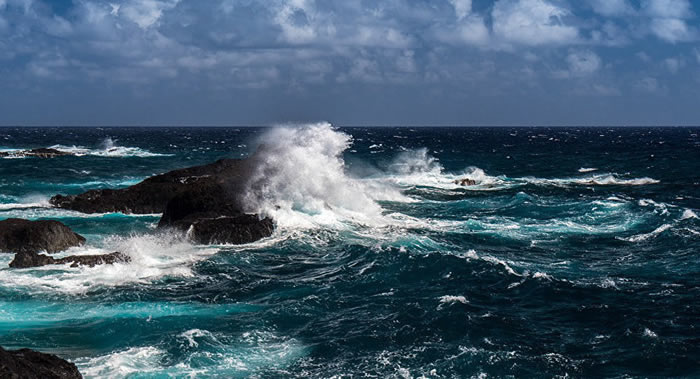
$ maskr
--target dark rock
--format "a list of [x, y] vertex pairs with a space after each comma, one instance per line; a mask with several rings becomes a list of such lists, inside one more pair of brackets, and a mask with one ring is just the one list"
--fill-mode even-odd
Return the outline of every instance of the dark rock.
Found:
[[[239, 244], [250, 243], [272, 235], [274, 228], [274, 224], [271, 218], [265, 218], [261, 219], [255, 214], [240, 215], [242, 216], [232, 217], [204, 218], [195, 220], [188, 225], [187, 234], [190, 239], [197, 243], [204, 244]], [[180, 226], [186, 226], [182, 223], [179, 223]]]
[[57, 259], [43, 254], [27, 253], [21, 253], [17, 254], [9, 266], [12, 268], [28, 268], [39, 267], [49, 265], [57, 265], [71, 263], [71, 267], [86, 266], [93, 267], [97, 265], [120, 263], [127, 263], [131, 261], [130, 257], [119, 252], [102, 255], [93, 255], [71, 256]]
[[60, 208], [69, 209], [85, 213], [101, 213], [116, 212], [142, 214], [162, 213], [169, 201], [181, 192], [202, 186], [209, 186], [217, 184], [232, 198], [243, 191], [243, 187], [252, 173], [254, 166], [253, 157], [245, 160], [223, 159], [210, 164], [171, 171], [163, 174], [154, 176], [128, 188], [114, 190], [110, 189], [91, 190], [79, 195], [57, 195], [50, 199], [50, 203]]
[[62, 251], [72, 247], [81, 245], [85, 242], [85, 238], [75, 233], [69, 228], [58, 221], [48, 220], [32, 221], [13, 218], [0, 221], [0, 252], [9, 253], [35, 253], [43, 251], [50, 253], [54, 253]]
[[0, 346], [0, 378], [17, 379], [81, 379], [82, 377], [75, 364], [66, 361], [54, 355], [37, 352], [29, 349], [24, 349], [12, 351], [4, 349]]
[[159, 224], [160, 228], [168, 227], [187, 232], [192, 240], [199, 243], [248, 243], [271, 235], [274, 228], [272, 220], [245, 213], [242, 201], [248, 185], [256, 172], [257, 163], [261, 155], [260, 151], [245, 160], [223, 159], [208, 165], [198, 166], [172, 171], [149, 178], [140, 183], [125, 189], [112, 190], [108, 189], [94, 190], [78, 195], [66, 196], [58, 195], [49, 200], [55, 206], [87, 213], [117, 212], [143, 214], [163, 213]]
[[454, 181], [455, 184], [463, 186], [472, 186], [477, 184], [477, 182], [475, 180], [467, 178], [462, 178], [464, 179], [458, 179]]
[[61, 151], [56, 149], [50, 148], [37, 148], [37, 149], [0, 152], [0, 157], [14, 157], [18, 158], [25, 157], [52, 158], [64, 156], [70, 156], [75, 155], [69, 152]]
[[231, 196], [221, 184], [215, 183], [201, 184], [179, 194], [169, 201], [159, 223], [160, 228], [171, 227], [187, 232], [188, 237], [196, 243], [205, 244], [223, 243], [236, 244], [249, 243], [270, 236], [274, 230], [274, 225], [271, 219], [267, 218], [261, 219], [258, 215], [244, 214], [236, 198]]

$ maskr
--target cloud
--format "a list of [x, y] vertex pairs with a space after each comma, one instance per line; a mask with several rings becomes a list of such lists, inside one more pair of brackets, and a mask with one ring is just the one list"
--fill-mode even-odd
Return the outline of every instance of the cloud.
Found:
[[613, 17], [618, 17], [631, 15], [635, 13], [635, 10], [630, 3], [626, 0], [590, 0], [591, 5], [596, 13], [598, 13], [604, 16]]
[[575, 76], [586, 76], [596, 72], [602, 67], [602, 60], [597, 54], [589, 50], [582, 50], [580, 51], [575, 51], [569, 54], [566, 60], [569, 66], [570, 72]]
[[579, 30], [574, 26], [567, 24], [566, 19], [571, 16], [571, 12], [546, 0], [500, 0], [495, 3], [492, 13], [494, 35], [508, 43], [534, 46], [543, 45], [573, 43], [579, 38]]
[[696, 40], [697, 36], [697, 31], [688, 25], [686, 20], [693, 17], [692, 6], [688, 0], [644, 0], [642, 3], [642, 11], [651, 18], [650, 25], [651, 32], [660, 39], [673, 43]]
[[109, 4], [111, 8], [110, 13], [114, 15], [122, 14], [128, 19], [137, 24], [140, 28], [145, 29], [149, 28], [157, 24], [161, 18], [164, 11], [174, 8], [181, 0], [130, 0], [116, 7], [113, 4]]
[[472, 12], [472, 0], [448, 0], [452, 5], [454, 9], [456, 17], [460, 20], [464, 19], [468, 15]]

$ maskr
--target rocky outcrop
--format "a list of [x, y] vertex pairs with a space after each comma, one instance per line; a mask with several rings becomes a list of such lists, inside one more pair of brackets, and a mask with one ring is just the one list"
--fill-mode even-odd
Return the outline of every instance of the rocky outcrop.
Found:
[[270, 218], [261, 218], [254, 214], [247, 214], [243, 213], [236, 197], [231, 196], [229, 191], [219, 183], [215, 182], [199, 183], [177, 195], [167, 203], [158, 228], [171, 227], [187, 232], [187, 236], [196, 243], [205, 244], [240, 244], [253, 242], [271, 235], [274, 230], [274, 224]]
[[258, 153], [252, 157], [244, 160], [223, 159], [211, 164], [176, 170], [149, 178], [138, 184], [124, 189], [110, 190], [111, 189], [94, 190], [78, 195], [67, 196], [57, 195], [50, 200], [55, 206], [87, 213], [117, 212], [143, 214], [163, 213], [158, 228], [172, 228], [185, 232], [194, 242], [203, 244], [220, 243], [242, 244], [252, 242], [271, 235], [275, 226], [271, 219], [245, 213], [242, 201], [248, 183], [255, 170]]
[[177, 195], [185, 191], [202, 186], [209, 186], [213, 184], [219, 184], [220, 188], [224, 188], [228, 197], [234, 198], [236, 194], [242, 192], [243, 186], [251, 174], [253, 167], [252, 158], [244, 160], [223, 159], [207, 165], [191, 167], [172, 171], [151, 177], [133, 186], [122, 189], [105, 189], [91, 190], [79, 195], [56, 195], [50, 199], [50, 203], [57, 207], [87, 213], [103, 213], [118, 212], [134, 214], [145, 214], [162, 213], [169, 201]]
[[86, 266], [93, 267], [97, 265], [120, 263], [127, 263], [131, 261], [130, 257], [119, 252], [102, 255], [92, 255], [70, 256], [56, 259], [52, 257], [43, 254], [27, 253], [21, 253], [16, 255], [14, 259], [9, 265], [12, 268], [31, 268], [49, 265], [57, 265], [71, 263], [71, 267]]
[[82, 376], [75, 365], [54, 355], [37, 352], [29, 349], [24, 349], [12, 351], [4, 349], [0, 346], [0, 378], [17, 379], [81, 379]]
[[36, 253], [44, 251], [48, 253], [54, 253], [62, 251], [72, 247], [81, 245], [85, 242], [85, 238], [74, 232], [69, 228], [63, 224], [57, 221], [48, 220], [32, 221], [13, 218], [0, 221], [0, 252], [7, 253]]
[[70, 156], [75, 154], [51, 148], [36, 148], [38, 149], [24, 150], [8, 151], [0, 152], [0, 157], [24, 158], [25, 157], [50, 158], [53, 158], [65, 156]]

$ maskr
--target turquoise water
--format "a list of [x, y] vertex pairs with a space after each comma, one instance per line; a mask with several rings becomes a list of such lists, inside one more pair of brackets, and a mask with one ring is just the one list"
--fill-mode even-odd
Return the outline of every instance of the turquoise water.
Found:
[[[89, 268], [50, 267], [22, 270], [9, 270], [10, 255], [0, 255], [0, 345], [9, 348], [28, 347], [61, 355], [75, 362], [86, 377], [290, 377], [371, 376], [389, 377], [552, 376], [700, 376], [700, 219], [700, 128], [339, 128], [319, 123], [290, 129], [242, 128], [0, 128], [0, 150], [53, 146], [79, 155], [49, 159], [0, 159], [0, 218], [58, 219], [86, 237], [87, 244], [60, 255], [123, 252], [132, 258], [131, 263]], [[266, 190], [246, 197], [251, 211], [266, 213], [278, 222], [274, 236], [245, 246], [194, 246], [180, 235], [155, 230], [160, 215], [86, 214], [50, 208], [48, 198], [57, 193], [72, 194], [95, 188], [122, 188], [167, 170], [250, 155], [261, 142], [276, 148], [265, 164]], [[463, 188], [452, 181], [471, 178], [477, 184]]]

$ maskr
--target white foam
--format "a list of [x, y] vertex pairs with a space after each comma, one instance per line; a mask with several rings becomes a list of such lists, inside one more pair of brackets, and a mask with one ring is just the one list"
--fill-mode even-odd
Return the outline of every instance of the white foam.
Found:
[[467, 304], [468, 300], [463, 296], [458, 296], [446, 295], [439, 298], [440, 302], [441, 303], [445, 304], [454, 303], [458, 303]]
[[17, 202], [4, 203], [0, 203], [0, 211], [15, 210], [23, 209], [40, 208], [51, 207], [47, 197], [40, 195], [29, 195], [21, 198], [14, 197], [10, 197], [2, 196], [6, 199]]
[[[131, 257], [131, 263], [121, 263], [92, 267], [82, 266], [74, 269], [67, 265], [54, 265], [28, 269], [0, 269], [0, 287], [6, 287], [10, 291], [20, 288], [29, 293], [54, 292], [70, 294], [80, 294], [104, 286], [116, 286], [135, 283], [150, 283], [165, 277], [191, 277], [193, 264], [218, 252], [217, 248], [192, 245], [177, 234], [158, 233], [160, 234], [125, 237], [111, 237], [105, 240], [102, 247], [89, 246], [77, 247], [55, 256], [104, 254], [119, 251]], [[1, 256], [0, 267], [6, 267], [12, 257]]]
[[154, 373], [161, 370], [161, 366], [160, 362], [165, 355], [164, 351], [155, 347], [150, 346], [146, 347], [136, 347], [126, 350], [110, 354], [92, 358], [84, 358], [75, 360], [75, 363], [79, 368], [84, 377], [89, 378], [109, 378], [126, 377], [131, 374], [145, 374]]
[[587, 168], [583, 167], [578, 169], [578, 172], [582, 173], [586, 173], [593, 172], [599, 170], [596, 168]]
[[351, 136], [333, 129], [329, 123], [320, 123], [295, 127], [291, 126], [276, 128], [267, 133], [261, 140], [265, 147], [256, 175], [250, 183], [250, 189], [245, 197], [250, 211], [272, 216], [281, 228], [311, 228], [319, 225], [341, 227], [349, 222], [363, 224], [374, 225], [382, 223], [382, 210], [375, 200], [404, 198], [398, 190], [346, 176], [342, 154], [352, 143]]
[[681, 220], [696, 219], [698, 219], [698, 215], [693, 211], [689, 209], [685, 209], [681, 217]]
[[663, 224], [651, 232], [637, 235], [624, 239], [625, 240], [631, 242], [639, 242], [653, 238], [666, 231], [670, 229], [674, 226], [673, 225], [667, 224]]
[[[261, 370], [281, 370], [306, 355], [306, 349], [294, 340], [281, 338], [272, 333], [264, 331], [256, 331], [246, 332], [239, 336], [216, 335], [206, 330], [192, 329], [177, 336], [188, 344], [182, 351], [187, 355], [178, 363], [167, 366], [163, 363], [169, 360], [169, 352], [155, 346], [136, 347], [96, 357], [80, 358], [74, 361], [85, 378], [124, 377], [134, 374], [161, 377], [197, 377], [202, 376], [225, 377], [250, 376]], [[215, 345], [215, 349], [202, 349], [205, 342], [209, 345]], [[201, 365], [205, 361], [209, 365]]]

